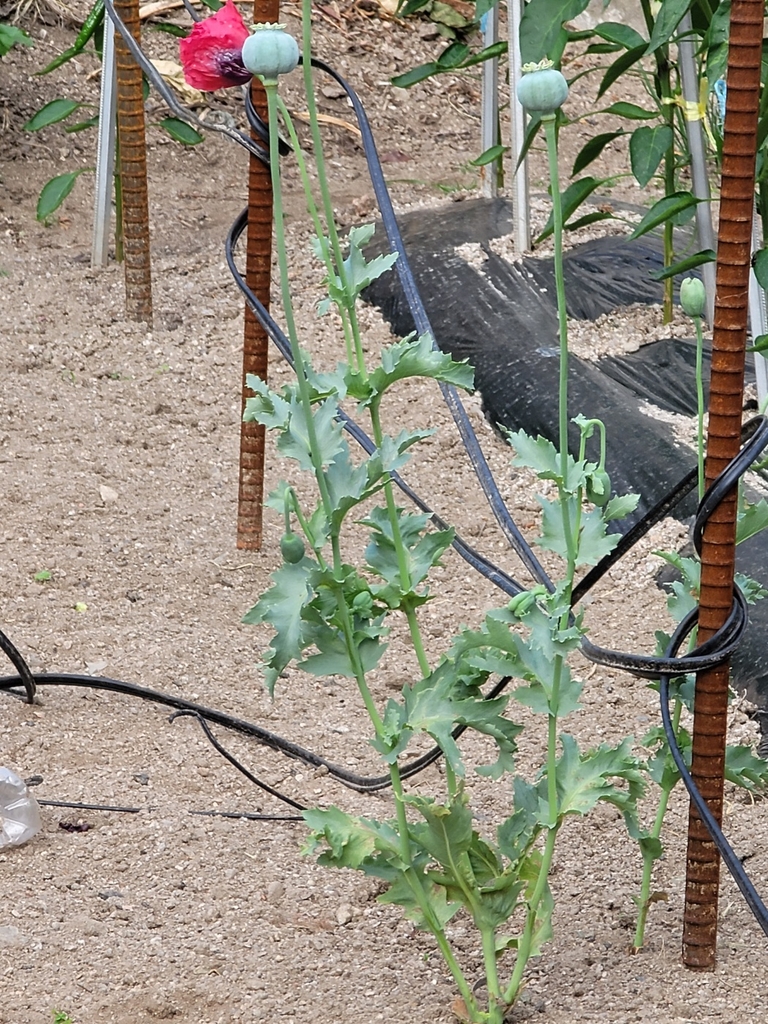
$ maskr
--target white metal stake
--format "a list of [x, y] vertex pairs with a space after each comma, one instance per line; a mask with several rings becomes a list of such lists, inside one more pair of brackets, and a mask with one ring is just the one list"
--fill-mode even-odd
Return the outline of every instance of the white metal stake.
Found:
[[[683, 97], [685, 102], [685, 123], [691, 161], [691, 177], [693, 194], [704, 201], [697, 204], [696, 213], [697, 236], [700, 249], [716, 249], [710, 201], [711, 196], [707, 171], [706, 154], [701, 119], [699, 89], [700, 85], [696, 67], [691, 16], [687, 13], [680, 22], [681, 36], [678, 47]], [[708, 323], [712, 327], [714, 318], [716, 268], [714, 263], [702, 264], [701, 270], [706, 292], [706, 312]]]
[[[766, 294], [758, 282], [753, 269], [750, 269], [748, 304], [750, 323], [750, 329], [753, 340], [762, 335], [768, 334], [768, 315], [766, 309]], [[762, 411], [768, 392], [768, 362], [763, 354], [755, 352], [754, 356], [757, 390], [758, 406]], [[752, 239], [753, 251], [759, 251], [763, 245], [763, 232], [759, 217], [754, 214]]]
[[[493, 58], [482, 63], [481, 145], [483, 153], [497, 145], [499, 140], [498, 125], [499, 108], [498, 59]], [[485, 197], [492, 198], [497, 196], [499, 172], [501, 157], [481, 167], [482, 192]], [[483, 16], [483, 44], [485, 48], [497, 43], [499, 35], [499, 10], [497, 4]]]
[[108, 260], [116, 137], [116, 68], [114, 42], [115, 34], [114, 23], [105, 15], [104, 26], [100, 106], [97, 149], [93, 236], [91, 265], [95, 267], [108, 265]]
[[523, 160], [518, 167], [520, 155], [523, 151], [525, 135], [526, 115], [517, 99], [516, 85], [522, 75], [522, 61], [519, 42], [523, 0], [509, 0], [508, 8], [510, 96], [512, 139], [511, 149], [512, 169], [514, 176], [514, 206], [513, 210], [515, 245], [516, 252], [524, 252], [530, 250], [530, 212], [529, 189], [527, 160]]

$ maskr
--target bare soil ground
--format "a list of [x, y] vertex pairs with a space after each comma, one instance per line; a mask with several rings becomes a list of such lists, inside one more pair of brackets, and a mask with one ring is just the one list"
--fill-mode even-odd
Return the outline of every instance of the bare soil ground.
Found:
[[[38, 191], [54, 173], [93, 163], [93, 138], [52, 129], [30, 138], [20, 128], [43, 101], [65, 94], [97, 102], [96, 62], [88, 56], [44, 80], [31, 76], [73, 38], [71, 30], [35, 25], [35, 50], [14, 49], [0, 64], [0, 95], [5, 110], [0, 146], [0, 353], [0, 539], [2, 543], [0, 623], [38, 672], [86, 672], [123, 679], [212, 706], [265, 726], [363, 774], [381, 772], [358, 697], [343, 679], [313, 680], [290, 670], [271, 702], [262, 689], [258, 662], [269, 632], [240, 624], [277, 564], [281, 523], [268, 511], [262, 552], [235, 550], [243, 307], [222, 259], [224, 233], [244, 203], [247, 157], [213, 135], [198, 149], [185, 152], [151, 128], [148, 143], [155, 309], [154, 329], [125, 320], [121, 268], [90, 269], [91, 185], [87, 174], [54, 224], [45, 228], [33, 219]], [[288, 1024], [449, 1024], [455, 992], [435, 948], [393, 908], [376, 903], [377, 884], [356, 874], [323, 870], [301, 854], [302, 825], [195, 816], [201, 810], [284, 812], [220, 757], [189, 718], [168, 724], [167, 708], [104, 692], [42, 685], [37, 705], [0, 698], [0, 763], [41, 780], [34, 792], [41, 798], [136, 807], [136, 814], [43, 808], [43, 829], [32, 843], [0, 853], [0, 1023], [48, 1024], [58, 1008], [79, 1024], [284, 1022]], [[645, 951], [628, 956], [641, 858], [611, 810], [564, 827], [551, 883], [557, 900], [554, 940], [532, 967], [512, 1021], [695, 1024], [754, 1020], [763, 1009], [765, 942], [729, 879], [724, 879], [718, 968], [712, 975], [686, 972], [680, 962], [687, 801], [676, 792], [655, 885], [665, 898], [653, 907]], [[446, 201], [445, 188], [469, 195], [477, 180], [465, 163], [479, 151], [479, 87], [476, 77], [439, 79], [404, 93], [391, 89], [388, 77], [440, 52], [423, 25], [384, 22], [370, 10], [349, 7], [337, 25], [318, 18], [317, 51], [353, 80], [368, 107], [398, 207]], [[519, 573], [482, 500], [435, 387], [414, 383], [385, 410], [391, 421], [439, 428], [415, 458], [407, 478], [475, 545]], [[604, 584], [587, 612], [595, 638], [622, 649], [652, 650], [654, 630], [669, 621], [651, 576], [660, 563], [652, 551], [682, 539], [680, 527], [666, 523]], [[656, 698], [641, 682], [584, 663], [585, 705], [568, 724], [583, 745], [641, 735], [658, 717]], [[217, 729], [218, 737], [260, 777], [303, 803], [337, 804], [379, 817], [390, 814], [389, 797], [356, 795], [300, 763]], [[500, 596], [450, 553], [438, 572], [425, 618], [431, 658], [437, 657], [460, 622], [474, 623]], [[321, 273], [311, 257], [295, 172], [288, 171], [293, 272], [301, 329], [319, 362], [333, 363], [340, 353], [332, 322], [315, 318]], [[358, 143], [346, 128], [330, 128], [328, 139], [341, 221], [358, 224], [374, 208]], [[760, 887], [768, 874], [766, 805], [728, 791], [726, 827]], [[531, 478], [509, 468], [509, 452], [484, 422], [478, 396], [467, 403], [506, 498], [526, 531], [533, 528], [537, 509]], [[509, 812], [509, 787], [470, 777], [478, 827], [490, 829]], [[376, 698], [382, 702], [415, 674], [406, 646], [396, 638], [386, 667], [375, 675]], [[521, 744], [520, 770], [534, 773], [545, 746], [540, 724], [532, 720]], [[451, 931], [472, 977], [480, 966], [479, 943], [460, 917]], [[371, 350], [392, 341], [376, 310], [362, 313]], [[414, 784], [421, 793], [439, 792], [440, 770], [433, 767]], [[326, 95], [323, 112], [347, 120], [351, 113], [341, 98]], [[288, 470], [270, 451], [266, 486], [271, 489]], [[463, 744], [470, 765], [488, 754], [480, 740]], [[750, 735], [742, 712], [733, 712], [735, 736]], [[279, 358], [269, 371], [275, 384], [289, 378]], [[296, 7], [285, 4], [286, 21], [295, 28]]]

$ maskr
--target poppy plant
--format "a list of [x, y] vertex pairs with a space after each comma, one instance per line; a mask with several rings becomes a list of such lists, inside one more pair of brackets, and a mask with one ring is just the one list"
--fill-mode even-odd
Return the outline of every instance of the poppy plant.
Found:
[[247, 83], [252, 76], [242, 63], [242, 46], [250, 34], [233, 0], [226, 0], [225, 4], [213, 15], [195, 24], [189, 36], [180, 41], [180, 56], [185, 79], [189, 85], [203, 91], [211, 91]]

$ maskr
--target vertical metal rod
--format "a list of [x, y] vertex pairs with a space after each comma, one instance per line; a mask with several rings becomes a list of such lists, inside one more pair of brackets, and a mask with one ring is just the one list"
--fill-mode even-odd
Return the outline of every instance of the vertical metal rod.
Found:
[[[768, 333], [768, 310], [766, 306], [766, 293], [759, 283], [753, 269], [751, 269], [749, 287], [749, 305], [750, 329], [753, 339]], [[768, 361], [763, 353], [754, 353], [758, 405], [762, 411], [768, 394]], [[758, 251], [763, 248], [764, 242], [761, 219], [756, 210], [753, 217], [752, 252]]]
[[104, 17], [104, 30], [97, 151], [93, 233], [91, 263], [92, 267], [107, 266], [108, 260], [115, 151], [116, 79], [115, 48], [115, 25], [109, 17]]
[[[248, 285], [265, 306], [269, 306], [271, 281], [272, 229], [272, 193], [270, 171], [259, 159], [251, 155], [249, 164], [247, 244], [245, 277]], [[265, 447], [265, 429], [261, 424], [241, 422], [237, 533], [236, 544], [239, 549], [260, 550], [262, 542]], [[244, 317], [244, 335], [242, 377], [242, 409], [250, 393], [245, 383], [247, 375], [252, 374], [266, 381], [268, 369], [268, 336], [246, 305]], [[254, 0], [254, 22], [277, 22], [279, 18], [279, 0]], [[263, 119], [267, 120], [266, 96], [263, 87], [254, 79], [251, 85], [254, 107]]]
[[[120, 151], [119, 160], [123, 207], [123, 236], [126, 315], [131, 319], [152, 323], [152, 301], [144, 105], [142, 73], [122, 38], [118, 33], [115, 39], [117, 94], [117, 120]], [[115, 10], [136, 40], [140, 44], [139, 0], [115, 0]]]
[[[731, 10], [719, 233], [706, 469], [706, 480], [709, 485], [739, 451], [742, 414], [758, 114], [762, 45], [764, 0], [733, 0]], [[682, 962], [694, 970], [715, 969], [720, 858], [708, 832], [691, 806], [689, 822]], [[695, 696], [691, 772], [716, 821], [722, 821], [723, 790], [729, 675], [728, 663], [698, 675]], [[710, 518], [704, 530], [701, 561], [701, 584], [698, 640], [703, 643], [726, 621], [733, 598], [737, 488], [733, 489]]]
[[530, 211], [529, 188], [527, 160], [519, 161], [524, 145], [526, 122], [526, 114], [516, 97], [516, 84], [522, 75], [522, 60], [519, 42], [523, 0], [509, 0], [508, 8], [510, 99], [512, 138], [511, 152], [512, 170], [514, 177], [514, 204], [513, 208], [515, 247], [518, 252], [528, 251], [530, 247]]
[[[498, 72], [499, 63], [497, 57], [484, 62], [482, 66], [481, 137], [481, 150], [483, 153], [499, 143], [499, 95]], [[497, 195], [502, 157], [481, 167], [482, 194], [491, 199]], [[482, 21], [484, 49], [499, 41], [499, 9], [497, 4], [484, 14]]]
[[[680, 22], [681, 39], [678, 46], [682, 91], [685, 104], [685, 123], [691, 161], [692, 191], [695, 196], [705, 201], [696, 205], [696, 219], [698, 242], [701, 250], [715, 249], [715, 238], [710, 201], [711, 197], [707, 169], [706, 149], [699, 102], [699, 78], [696, 65], [691, 16], [688, 12]], [[715, 289], [715, 264], [707, 263], [702, 266], [701, 270], [706, 292], [706, 313], [708, 324], [712, 326], [714, 319]]]

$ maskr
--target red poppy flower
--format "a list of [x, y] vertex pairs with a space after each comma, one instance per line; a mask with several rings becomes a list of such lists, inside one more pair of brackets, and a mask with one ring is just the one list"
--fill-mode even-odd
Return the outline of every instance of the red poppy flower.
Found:
[[243, 43], [249, 37], [249, 32], [233, 0], [227, 1], [215, 14], [195, 23], [189, 36], [180, 41], [180, 57], [186, 82], [191, 86], [200, 90], [209, 91], [236, 86], [248, 82], [252, 76], [243, 65], [241, 57]]

